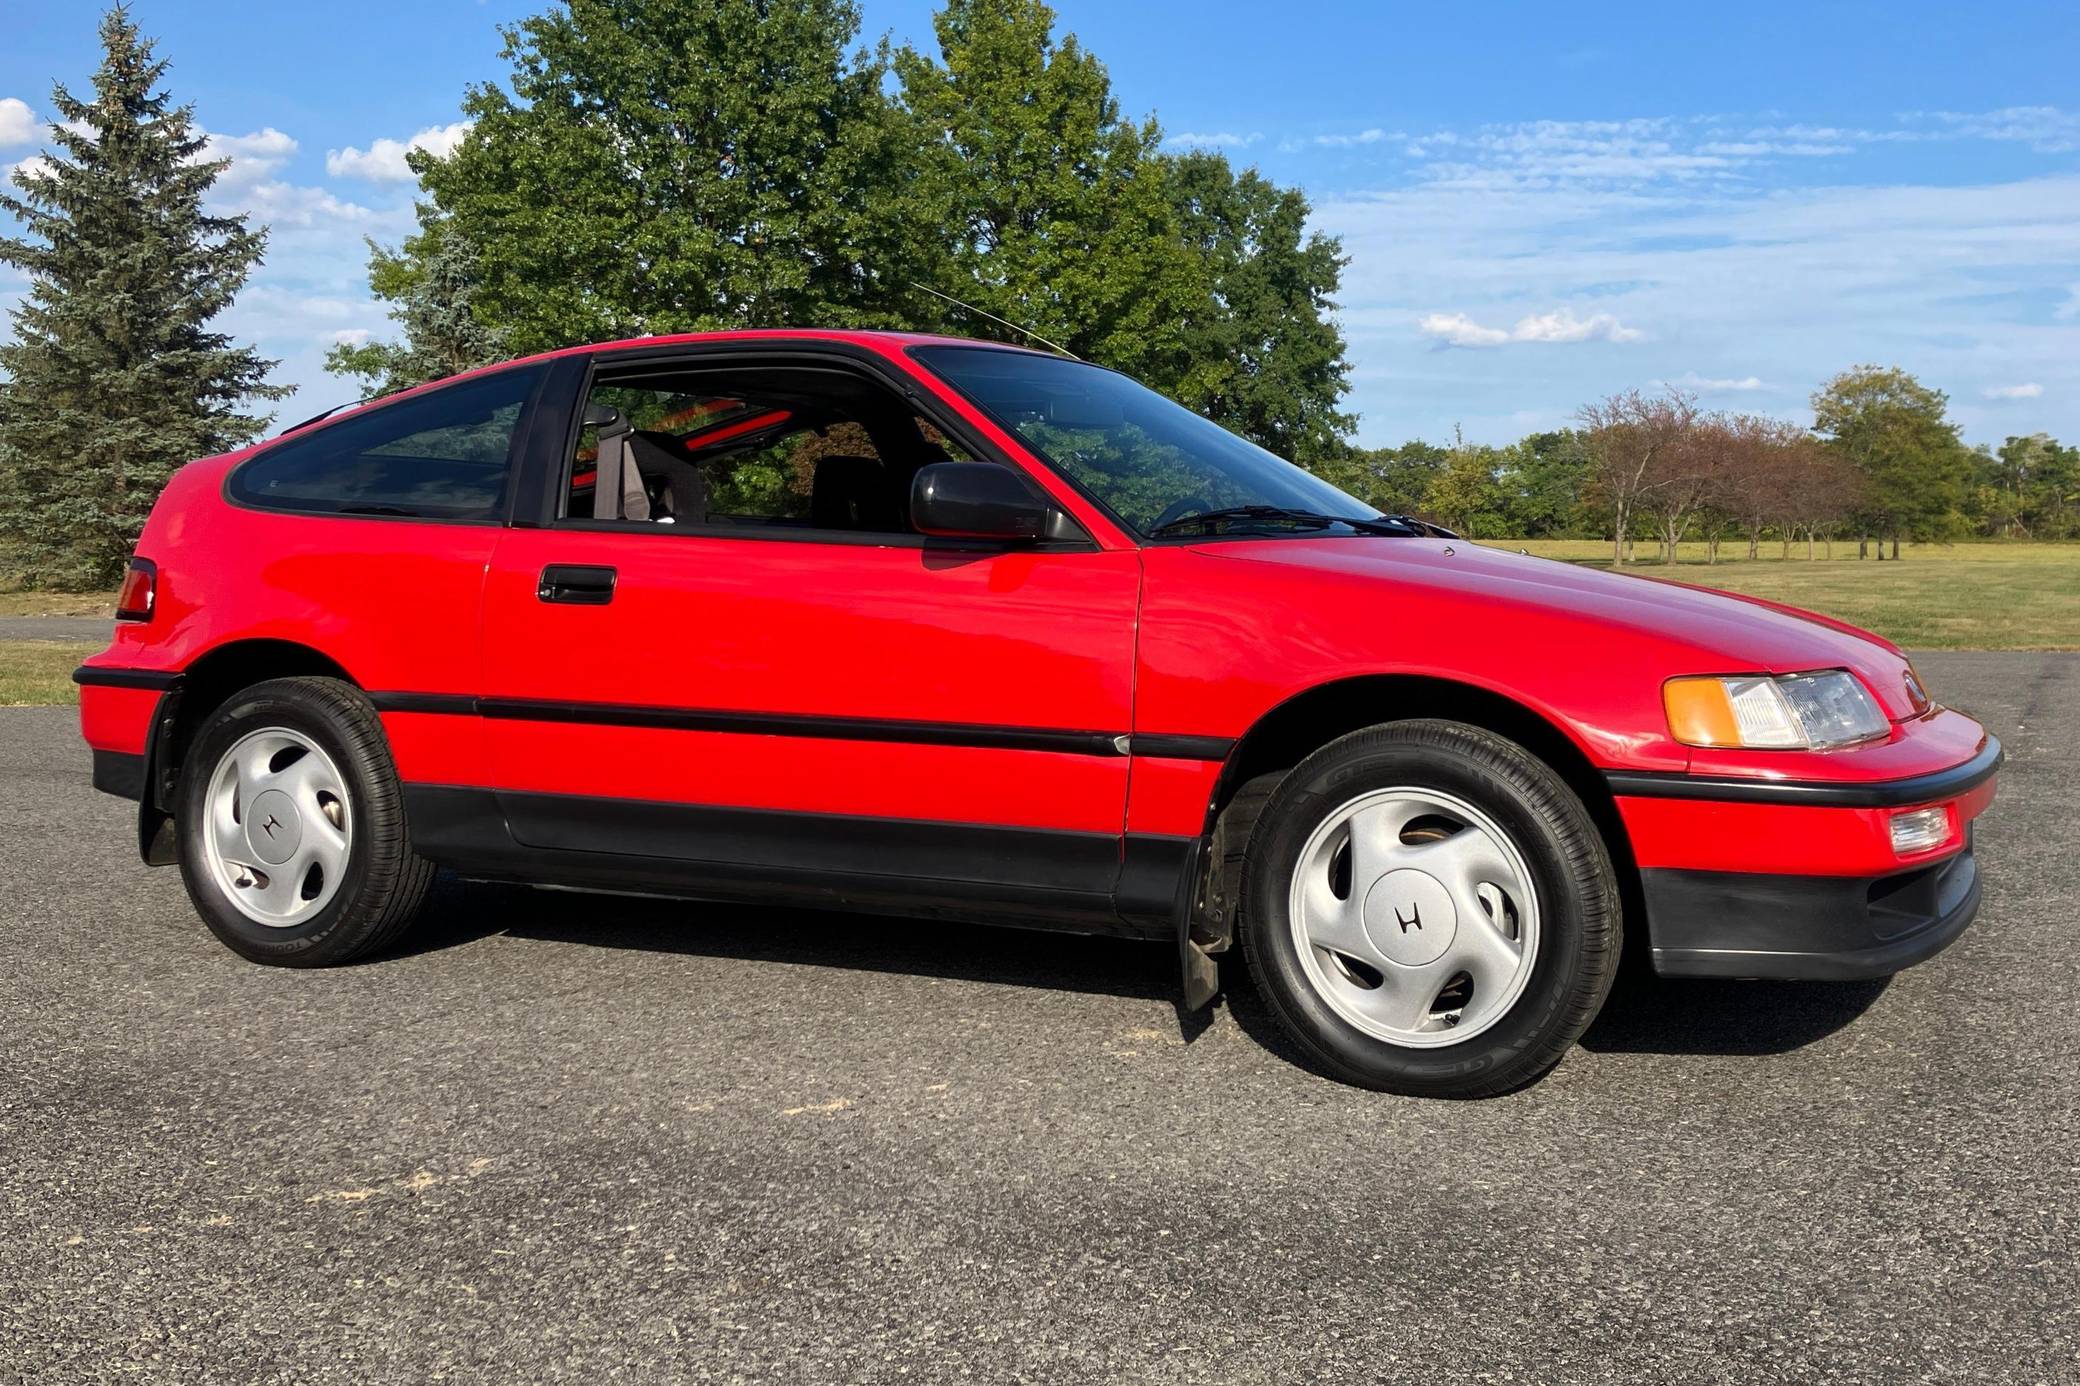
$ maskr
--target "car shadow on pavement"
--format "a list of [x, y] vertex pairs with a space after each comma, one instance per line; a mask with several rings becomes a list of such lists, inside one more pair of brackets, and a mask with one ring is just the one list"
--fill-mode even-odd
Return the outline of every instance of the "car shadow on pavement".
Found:
[[1623, 974], [1599, 1016], [1579, 1043], [1596, 1052], [1671, 1054], [1765, 1055], [1786, 1053], [1809, 1045], [1853, 1023], [1877, 1002], [1889, 985], [1890, 978], [1844, 982], [1730, 981], [1663, 978]]
[[1132, 940], [891, 916], [553, 891], [443, 879], [420, 922], [391, 960], [456, 947], [493, 935], [601, 947], [922, 976], [1164, 1001], [1174, 1000], [1180, 990], [1175, 947]]
[[[495, 935], [580, 945], [921, 976], [1169, 1002], [1176, 1006], [1180, 1036], [1187, 1044], [1206, 1031], [1223, 1007], [1250, 1036], [1299, 1063], [1308, 1062], [1268, 1012], [1237, 952], [1221, 959], [1222, 996], [1213, 1007], [1191, 1012], [1182, 1008], [1175, 950], [1160, 943], [900, 917], [554, 891], [457, 881], [444, 877], [421, 922], [391, 959], [441, 951]], [[1853, 1023], [1881, 997], [1890, 979], [1844, 983], [1668, 980], [1626, 972], [1580, 1044], [1595, 1052], [1763, 1055], [1795, 1051]]]

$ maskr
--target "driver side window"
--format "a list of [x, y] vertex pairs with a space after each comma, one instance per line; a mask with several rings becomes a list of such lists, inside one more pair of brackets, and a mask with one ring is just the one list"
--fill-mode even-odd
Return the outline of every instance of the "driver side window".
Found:
[[650, 367], [598, 375], [587, 397], [584, 426], [569, 467], [564, 516], [633, 524], [717, 527], [750, 526], [908, 534], [908, 486], [917, 469], [932, 462], [970, 459], [927, 421], [917, 416], [880, 385], [848, 372], [798, 367], [678, 369]]

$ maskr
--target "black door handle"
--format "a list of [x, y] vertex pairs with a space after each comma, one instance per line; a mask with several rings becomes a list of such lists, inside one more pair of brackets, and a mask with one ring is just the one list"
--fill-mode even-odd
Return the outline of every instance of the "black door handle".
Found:
[[538, 600], [547, 603], [603, 605], [612, 602], [618, 572], [612, 567], [580, 565], [549, 565], [542, 570], [537, 592]]

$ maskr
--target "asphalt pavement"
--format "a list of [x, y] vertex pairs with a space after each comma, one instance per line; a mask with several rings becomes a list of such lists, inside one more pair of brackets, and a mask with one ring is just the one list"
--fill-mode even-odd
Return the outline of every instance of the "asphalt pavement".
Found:
[[1010, 931], [446, 884], [409, 952], [361, 967], [307, 974], [242, 964], [202, 930], [174, 873], [138, 866], [129, 807], [93, 791], [69, 710], [0, 710], [0, 1382], [777, 1381], [2070, 1381], [2080, 1376], [2080, 949], [2074, 945], [2080, 886], [2080, 655], [1928, 654], [1916, 661], [1936, 694], [1985, 718], [2010, 748], [1998, 802], [1980, 830], [1985, 910], [1951, 951], [1887, 984], [1630, 983], [1552, 1077], [1517, 1096], [1474, 1104], [1413, 1101], [1345, 1088], [1302, 1067], [1245, 989], [1202, 1026], [1180, 1025], [1167, 949]]
[[111, 619], [95, 617], [69, 617], [29, 616], [25, 617], [0, 617], [0, 640], [37, 640], [89, 642], [104, 646], [109, 641], [113, 623]]

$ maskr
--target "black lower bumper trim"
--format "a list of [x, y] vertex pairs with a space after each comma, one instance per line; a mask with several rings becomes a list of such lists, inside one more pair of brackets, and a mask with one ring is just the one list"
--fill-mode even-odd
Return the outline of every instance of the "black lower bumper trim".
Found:
[[1981, 893], [1975, 860], [1969, 845], [1964, 852], [1938, 864], [1878, 878], [1846, 878], [1650, 869], [1641, 871], [1654, 966], [1662, 976], [1846, 980], [1885, 977], [1935, 955], [1961, 935], [1977, 912]]
[[92, 782], [96, 790], [139, 802], [144, 798], [147, 779], [147, 758], [140, 754], [95, 750], [92, 754]]
[[90, 665], [82, 665], [75, 669], [71, 681], [80, 686], [125, 688], [162, 691], [180, 685], [182, 675], [176, 671]]

